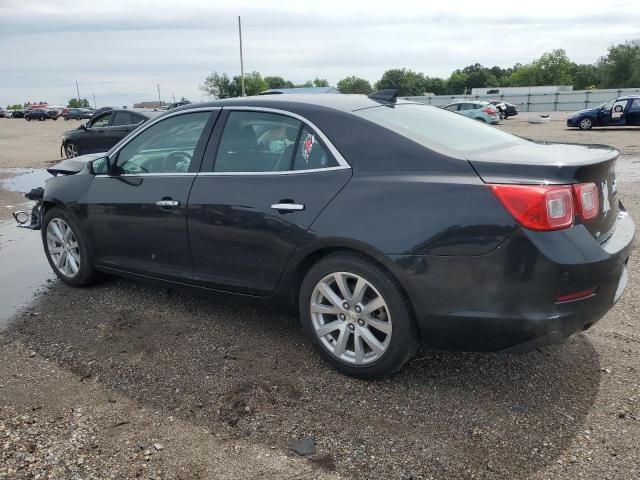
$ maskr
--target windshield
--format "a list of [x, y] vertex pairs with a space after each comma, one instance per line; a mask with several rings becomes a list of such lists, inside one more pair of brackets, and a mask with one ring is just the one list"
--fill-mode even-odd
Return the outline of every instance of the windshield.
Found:
[[458, 152], [462, 154], [473, 151], [495, 148], [526, 141], [520, 138], [480, 122], [452, 112], [426, 105], [406, 103], [393, 106], [380, 106], [355, 111], [354, 114], [371, 121], [426, 147], [444, 153]]

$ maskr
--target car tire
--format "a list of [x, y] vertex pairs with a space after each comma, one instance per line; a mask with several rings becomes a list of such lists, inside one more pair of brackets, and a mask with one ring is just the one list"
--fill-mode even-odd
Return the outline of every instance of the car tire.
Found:
[[503, 119], [506, 120], [510, 117], [509, 116], [506, 112], [503, 116]]
[[[347, 253], [336, 253], [322, 259], [311, 268], [302, 281], [299, 296], [299, 310], [303, 329], [325, 361], [341, 372], [351, 376], [368, 379], [384, 377], [397, 371], [414, 355], [418, 345], [418, 332], [409, 300], [395, 280], [389, 273], [363, 256]], [[338, 281], [343, 285], [342, 289], [338, 287]]]
[[80, 155], [79, 148], [77, 144], [75, 142], [71, 141], [67, 141], [64, 146], [65, 155], [67, 159], [74, 158]]
[[89, 248], [88, 242], [75, 219], [63, 209], [58, 207], [53, 207], [46, 211], [43, 221], [41, 233], [46, 257], [55, 274], [66, 284], [76, 287], [85, 286], [95, 282], [99, 276], [95, 270], [93, 256]]
[[70, 120], [69, 119], [69, 118], [65, 116], [64, 119], [66, 121]]
[[45, 117], [44, 116], [40, 116], [39, 119], [39, 121], [44, 121], [45, 119]]
[[26, 117], [24, 118], [28, 121], [31, 121], [31, 118], [30, 117]]
[[593, 126], [593, 121], [592, 119], [588, 117], [584, 117], [578, 121], [578, 126], [580, 130], [590, 130]]

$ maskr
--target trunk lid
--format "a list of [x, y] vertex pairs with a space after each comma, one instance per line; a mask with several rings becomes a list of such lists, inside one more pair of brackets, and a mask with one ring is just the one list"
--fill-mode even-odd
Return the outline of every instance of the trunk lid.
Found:
[[597, 217], [584, 222], [584, 227], [600, 242], [604, 242], [612, 233], [618, 213], [619, 206], [615, 175], [615, 161], [620, 153], [614, 149], [603, 145], [578, 145], [528, 141], [513, 145], [467, 155], [467, 159], [484, 182], [503, 184], [556, 184], [563, 185], [577, 183], [595, 183], [599, 194], [599, 212]]

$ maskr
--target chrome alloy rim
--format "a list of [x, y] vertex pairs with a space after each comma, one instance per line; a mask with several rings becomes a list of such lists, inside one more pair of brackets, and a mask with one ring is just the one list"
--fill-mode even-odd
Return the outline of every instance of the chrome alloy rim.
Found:
[[74, 143], [70, 143], [66, 145], [66, 149], [67, 157], [69, 158], [73, 158], [78, 156], [77, 148], [75, 144]]
[[583, 119], [580, 123], [583, 128], [587, 128], [591, 125], [591, 121], [588, 119]]
[[347, 272], [336, 272], [326, 276], [318, 282], [312, 293], [310, 307], [312, 324], [315, 332], [324, 347], [339, 360], [356, 365], [362, 365], [374, 362], [382, 357], [388, 348], [392, 333], [392, 323], [389, 309], [382, 295], [365, 279], [355, 274]]
[[46, 237], [48, 252], [54, 264], [59, 272], [66, 277], [71, 278], [77, 274], [80, 268], [81, 262], [80, 252], [78, 242], [70, 226], [63, 220], [59, 218], [53, 218], [47, 226]]

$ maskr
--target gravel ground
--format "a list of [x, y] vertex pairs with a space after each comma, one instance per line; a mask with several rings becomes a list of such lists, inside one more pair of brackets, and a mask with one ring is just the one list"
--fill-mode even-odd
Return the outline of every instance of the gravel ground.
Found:
[[[73, 289], [55, 282], [0, 335], [0, 478], [182, 478], [257, 478], [456, 479], [460, 478], [603, 479], [640, 479], [640, 402], [639, 261], [634, 255], [629, 262], [630, 283], [620, 303], [592, 329], [560, 345], [521, 355], [432, 352], [422, 351], [404, 370], [391, 378], [370, 382], [344, 377], [323, 364], [304, 337], [297, 320], [261, 304], [245, 305], [226, 297], [202, 297], [113, 278], [91, 288]], [[589, 141], [582, 132], [566, 131], [561, 120], [531, 127], [524, 116], [506, 121], [502, 127], [528, 137], [569, 141]], [[622, 161], [632, 169], [638, 143], [637, 130], [614, 130], [607, 141], [629, 156]], [[640, 194], [637, 181], [619, 181], [623, 202], [635, 219], [640, 219]], [[291, 439], [315, 438], [317, 453], [302, 458], [288, 449]]]

